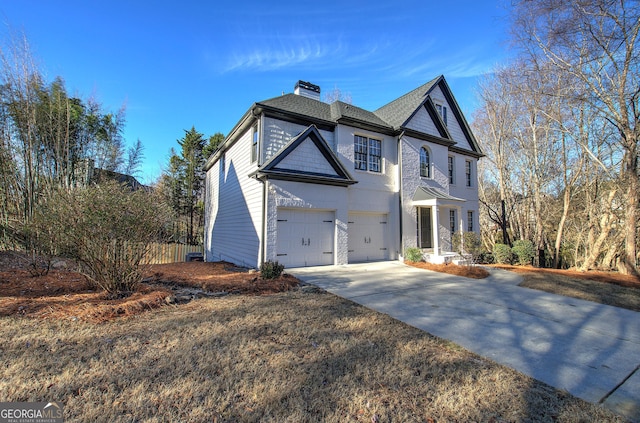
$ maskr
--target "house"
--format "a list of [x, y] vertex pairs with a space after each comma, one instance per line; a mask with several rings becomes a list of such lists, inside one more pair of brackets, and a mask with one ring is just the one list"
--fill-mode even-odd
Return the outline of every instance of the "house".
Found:
[[206, 261], [228, 261], [254, 268], [267, 260], [278, 261], [288, 267], [343, 264], [379, 260], [402, 260], [406, 247], [419, 247], [431, 262], [449, 261], [453, 232], [479, 232], [477, 174], [477, 161], [483, 155], [444, 77], [440, 76], [374, 111], [370, 111], [339, 101], [329, 104], [320, 101], [320, 87], [304, 81], [297, 82], [294, 92], [253, 104], [206, 163], [205, 234]]

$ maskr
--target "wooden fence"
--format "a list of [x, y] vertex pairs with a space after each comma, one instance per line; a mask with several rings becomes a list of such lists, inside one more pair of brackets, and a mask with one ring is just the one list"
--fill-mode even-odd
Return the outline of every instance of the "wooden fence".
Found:
[[204, 253], [204, 249], [202, 245], [191, 245], [172, 243], [163, 244], [157, 243], [152, 243], [149, 248], [149, 253], [147, 254], [145, 262], [148, 264], [164, 264], [169, 263], [184, 262], [187, 253], [194, 253], [192, 252]]

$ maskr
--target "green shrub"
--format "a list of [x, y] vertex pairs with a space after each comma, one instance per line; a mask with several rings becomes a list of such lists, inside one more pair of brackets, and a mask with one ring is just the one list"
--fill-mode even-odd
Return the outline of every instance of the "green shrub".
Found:
[[513, 254], [511, 249], [508, 245], [504, 244], [495, 244], [493, 250], [493, 256], [496, 262], [500, 264], [511, 264]]
[[277, 261], [274, 262], [270, 260], [263, 263], [260, 267], [261, 277], [264, 279], [274, 279], [280, 276], [284, 270], [285, 266], [281, 264]]
[[453, 250], [460, 254], [471, 254], [473, 258], [474, 262], [476, 262], [480, 256], [482, 252], [482, 244], [481, 240], [480, 235], [475, 232], [455, 232], [452, 238]]
[[479, 255], [476, 261], [476, 263], [481, 264], [492, 264], [495, 262], [494, 258], [493, 253], [484, 251], [479, 254]]
[[535, 256], [536, 252], [533, 243], [529, 240], [518, 240], [513, 243], [512, 253], [513, 252], [517, 258], [519, 265], [527, 265], [531, 264], [532, 260]]
[[405, 260], [413, 262], [418, 262], [423, 260], [422, 252], [420, 248], [414, 247], [410, 247], [405, 249]]

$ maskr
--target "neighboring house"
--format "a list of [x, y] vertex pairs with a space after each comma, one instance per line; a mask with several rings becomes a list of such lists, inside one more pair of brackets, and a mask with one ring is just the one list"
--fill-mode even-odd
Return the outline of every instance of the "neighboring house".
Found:
[[253, 104], [232, 130], [218, 150], [208, 160], [206, 166], [205, 252], [207, 261], [223, 260], [255, 268], [267, 260], [278, 261], [288, 267], [341, 264], [379, 260], [401, 260], [406, 247], [420, 247], [431, 262], [444, 262], [451, 248], [452, 233], [459, 231], [479, 232], [477, 176], [477, 162], [482, 153], [444, 77], [440, 76], [373, 112], [339, 101], [329, 104], [320, 101], [320, 87], [299, 80], [294, 92]]

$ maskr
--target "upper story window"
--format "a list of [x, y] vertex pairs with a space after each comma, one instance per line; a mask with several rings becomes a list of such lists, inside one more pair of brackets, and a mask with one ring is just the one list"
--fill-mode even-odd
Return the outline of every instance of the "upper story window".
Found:
[[368, 171], [379, 173], [382, 172], [381, 140], [364, 137], [356, 135], [354, 138], [354, 169]]
[[259, 136], [258, 127], [257, 125], [253, 127], [253, 135], [251, 149], [251, 161], [252, 163], [256, 162], [258, 157], [259, 141]]
[[465, 161], [465, 172], [466, 184], [467, 188], [472, 186], [472, 165], [471, 161]]
[[436, 104], [436, 108], [446, 126], [447, 124], [447, 107], [441, 104]]
[[420, 151], [420, 176], [430, 178], [431, 176], [431, 169], [430, 152], [426, 147], [422, 147]]
[[455, 183], [455, 166], [454, 157], [452, 156], [448, 156], [448, 172], [449, 184], [454, 185]]

